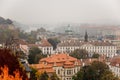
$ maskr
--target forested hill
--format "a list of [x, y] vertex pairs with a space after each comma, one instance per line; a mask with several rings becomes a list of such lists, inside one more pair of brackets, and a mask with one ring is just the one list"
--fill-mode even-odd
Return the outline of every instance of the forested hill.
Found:
[[12, 20], [3, 18], [4, 17], [0, 17], [0, 43], [6, 43], [4, 42], [9, 41], [9, 38], [12, 37], [18, 38], [18, 33], [17, 29], [14, 25]]
[[0, 24], [12, 24], [13, 23], [12, 20], [8, 19], [4, 19], [3, 17], [0, 17]]

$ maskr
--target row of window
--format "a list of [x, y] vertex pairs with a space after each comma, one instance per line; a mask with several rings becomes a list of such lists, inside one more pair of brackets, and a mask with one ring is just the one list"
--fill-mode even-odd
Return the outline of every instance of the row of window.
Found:
[[116, 49], [116, 46], [104, 46], [106, 47], [101, 46], [99, 47], [57, 47], [60, 49]]
[[46, 50], [53, 50], [53, 48], [47, 48], [49, 47], [45, 48], [42, 49]]
[[116, 67], [111, 67], [113, 73], [114, 72], [118, 77], [120, 74], [120, 68]]
[[[65, 74], [70, 75], [71, 75], [76, 73], [76, 69], [75, 71], [76, 68], [73, 69], [67, 70], [64, 71], [64, 75], [67, 75]], [[59, 68], [58, 70], [58, 74], [61, 74], [61, 70]], [[80, 69], [80, 67], [78, 67], [77, 70], [78, 72]]]
[[[113, 49], [109, 50], [104, 50], [100, 49], [102, 50], [96, 50], [98, 49], [94, 50], [96, 49], [93, 50], [91, 49], [86, 51], [91, 52], [93, 52], [102, 53], [100, 52], [105, 53], [103, 52], [110, 53], [111, 52], [116, 53], [116, 50], [111, 50]], [[70, 52], [75, 50], [65, 49], [64, 50], [60, 50], [58, 51], [63, 51], [61, 52], [65, 51], [68, 52], [66, 51], [70, 51]]]

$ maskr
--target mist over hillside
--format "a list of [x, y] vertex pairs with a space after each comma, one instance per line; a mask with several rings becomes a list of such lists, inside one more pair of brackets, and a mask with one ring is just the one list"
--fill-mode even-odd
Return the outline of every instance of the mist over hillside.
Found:
[[12, 25], [17, 28], [21, 28], [19, 29], [26, 31], [24, 32], [29, 32], [35, 30], [42, 28], [40, 27], [44, 28], [49, 31], [59, 33], [65, 33], [66, 30], [70, 29], [73, 33], [74, 34], [84, 35], [85, 31], [86, 31], [88, 32], [90, 36], [103, 35], [103, 36], [107, 34], [111, 35], [116, 34], [116, 30], [118, 33], [120, 30], [120, 25], [116, 25], [102, 24], [95, 24], [79, 23], [58, 23], [52, 24], [54, 23], [50, 24], [24, 24], [17, 21], [13, 21], [10, 19], [5, 19], [2, 17], [0, 17], [0, 25], [1, 23], [3, 27], [4, 24], [4, 26], [8, 25]]
[[118, 25], [111, 25], [107, 24], [109, 25], [99, 24], [90, 24], [76, 23], [62, 23], [48, 24], [31, 24], [33, 25], [29, 24], [26, 25], [24, 24], [14, 22], [14, 25], [21, 28], [23, 30], [27, 32], [29, 32], [33, 30], [36, 30], [42, 27], [43, 28], [44, 28], [49, 31], [59, 33], [65, 33], [66, 30], [68, 30], [68, 25], [69, 27], [69, 29], [75, 34], [85, 35], [84, 34], [86, 30], [89, 34], [89, 35], [93, 35], [91, 36], [95, 35], [99, 35], [103, 34], [101, 35], [108, 33], [111, 35], [113, 34], [113, 31], [119, 30], [120, 32], [120, 26]]

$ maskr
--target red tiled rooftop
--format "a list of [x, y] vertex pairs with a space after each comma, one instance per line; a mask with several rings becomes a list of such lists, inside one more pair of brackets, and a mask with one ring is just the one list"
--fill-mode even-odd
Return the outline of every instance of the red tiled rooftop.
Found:
[[44, 46], [52, 46], [48, 41], [47, 39], [42, 39], [41, 42], [40, 46], [46, 47]]

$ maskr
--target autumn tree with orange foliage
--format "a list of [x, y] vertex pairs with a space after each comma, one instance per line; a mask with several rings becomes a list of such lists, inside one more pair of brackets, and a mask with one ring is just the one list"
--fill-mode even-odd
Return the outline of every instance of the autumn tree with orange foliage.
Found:
[[[9, 75], [15, 76], [16, 75], [15, 72], [16, 70], [19, 71], [20, 77], [22, 77], [22, 80], [28, 80], [28, 78], [24, 69], [23, 68], [23, 67], [20, 63], [17, 58], [13, 53], [11, 50], [5, 49], [0, 49], [0, 67], [2, 68], [3, 66], [3, 70], [5, 65], [7, 66], [9, 71], [8, 72]], [[3, 71], [1, 69], [0, 71], [0, 75], [3, 75]], [[9, 78], [8, 80], [10, 80]], [[5, 66], [5, 68], [6, 68], [6, 67]], [[0, 78], [0, 80], [1, 80], [1, 79]], [[13, 78], [13, 80], [14, 80], [14, 79]]]
[[0, 76], [0, 80], [22, 80], [22, 76], [21, 78], [19, 71], [15, 70], [17, 71], [14, 71], [14, 76], [9, 74], [9, 70], [7, 66], [4, 66], [4, 68], [1, 68], [1, 70], [2, 72]]

